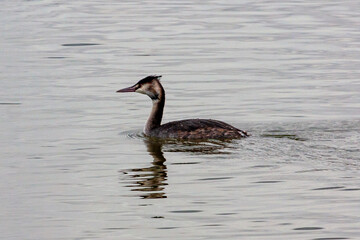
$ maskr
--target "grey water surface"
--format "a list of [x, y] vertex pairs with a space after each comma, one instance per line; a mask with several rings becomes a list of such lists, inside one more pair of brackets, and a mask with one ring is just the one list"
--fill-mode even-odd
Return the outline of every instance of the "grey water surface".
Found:
[[[360, 2], [352, 0], [326, 1], [218, 1], [166, 1], [162, 0], [136, 1], [16, 1], [2, 1], [0, 19], [0, 239], [12, 240], [113, 239], [314, 239], [360, 239]], [[160, 74], [167, 94], [164, 122], [188, 118], [213, 118], [228, 122], [250, 133], [251, 137], [242, 140], [193, 142], [161, 141], [145, 138], [141, 132], [151, 107], [151, 100], [140, 94], [119, 94], [114, 91], [131, 85], [149, 74]]]

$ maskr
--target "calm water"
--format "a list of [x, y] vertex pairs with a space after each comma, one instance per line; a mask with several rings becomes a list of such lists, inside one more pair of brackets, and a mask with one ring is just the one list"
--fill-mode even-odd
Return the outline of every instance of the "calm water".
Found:
[[[354, 1], [234, 1], [72, 1], [3, 1], [0, 11], [0, 147], [0, 238], [13, 240], [66, 239], [309, 239], [360, 239], [360, 1]], [[139, 94], [115, 94], [116, 90], [130, 85], [149, 74], [162, 74], [167, 100], [164, 122], [185, 118], [214, 118], [228, 122], [252, 134], [251, 138], [226, 142], [212, 141], [196, 143], [182, 142], [159, 142], [144, 138], [140, 133], [152, 103], [147, 97]]]

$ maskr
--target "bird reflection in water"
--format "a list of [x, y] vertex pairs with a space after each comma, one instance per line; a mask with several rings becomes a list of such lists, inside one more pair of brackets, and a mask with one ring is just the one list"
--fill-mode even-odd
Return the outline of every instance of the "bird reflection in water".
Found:
[[[148, 153], [153, 159], [151, 166], [144, 168], [136, 168], [119, 171], [126, 175], [126, 181], [131, 183], [125, 186], [131, 188], [131, 191], [141, 192], [140, 197], [144, 199], [152, 199], [167, 198], [165, 191], [165, 187], [167, 184], [167, 168], [165, 162], [166, 160], [163, 153], [163, 146], [166, 146], [166, 152], [189, 152], [195, 154], [225, 154], [230, 153], [223, 150], [232, 148], [230, 144], [233, 141], [219, 141], [193, 142], [185, 142], [187, 141], [180, 142], [175, 140], [171, 141], [167, 140], [168, 141], [146, 137], [144, 140]], [[183, 164], [194, 164], [194, 162], [190, 162], [188, 163], [180, 163]]]
[[164, 163], [166, 160], [163, 155], [162, 148], [162, 143], [159, 141], [153, 141], [150, 139], [145, 139], [144, 141], [147, 147], [147, 152], [153, 157], [152, 166], [145, 168], [137, 168], [121, 171], [125, 174], [128, 174], [131, 183], [125, 187], [130, 187], [132, 191], [136, 191], [141, 192], [140, 197], [145, 199], [149, 199], [166, 198], [164, 187], [168, 184], [166, 183], [167, 177], [167, 169]]

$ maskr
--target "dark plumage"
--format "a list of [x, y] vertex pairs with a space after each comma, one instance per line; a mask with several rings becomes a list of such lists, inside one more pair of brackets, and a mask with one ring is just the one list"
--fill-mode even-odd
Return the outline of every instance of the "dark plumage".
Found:
[[154, 129], [149, 135], [152, 136], [162, 138], [190, 139], [230, 139], [246, 137], [249, 135], [247, 133], [228, 124], [217, 120], [207, 119], [187, 119], [185, 120], [175, 121], [164, 124]]
[[153, 105], [151, 113], [145, 127], [144, 132], [147, 136], [170, 139], [230, 139], [246, 137], [249, 135], [246, 132], [236, 128], [226, 123], [217, 120], [207, 119], [190, 119], [171, 122], [161, 125], [162, 118], [165, 101], [165, 92], [159, 80], [160, 76], [153, 75], [142, 79], [139, 82], [132, 86], [118, 91], [116, 92], [136, 92], [148, 95], [153, 100]]

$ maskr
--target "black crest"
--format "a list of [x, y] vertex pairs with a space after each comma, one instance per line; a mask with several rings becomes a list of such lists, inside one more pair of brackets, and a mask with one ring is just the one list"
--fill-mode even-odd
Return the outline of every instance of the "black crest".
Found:
[[158, 80], [163, 76], [159, 75], [151, 75], [149, 76], [148, 76], [140, 80], [137, 84], [141, 84], [140, 85], [142, 84], [149, 83], [155, 79], [159, 79]]

